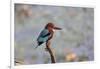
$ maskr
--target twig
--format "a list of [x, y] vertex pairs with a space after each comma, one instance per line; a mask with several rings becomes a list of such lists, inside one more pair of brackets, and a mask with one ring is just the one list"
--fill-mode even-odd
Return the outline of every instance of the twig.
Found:
[[50, 47], [50, 41], [47, 41], [46, 44], [46, 48], [50, 55], [51, 59], [51, 61], [52, 63], [56, 63], [53, 51], [52, 50]]
[[21, 62], [19, 61], [15, 61], [13, 62], [21, 64]]

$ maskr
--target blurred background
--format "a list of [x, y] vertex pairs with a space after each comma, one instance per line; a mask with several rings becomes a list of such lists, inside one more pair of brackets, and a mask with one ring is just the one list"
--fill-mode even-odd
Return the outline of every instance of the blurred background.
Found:
[[92, 8], [79, 7], [61, 6], [57, 6], [41, 5], [23, 4], [15, 4], [14, 11], [15, 12], [14, 19], [15, 19], [14, 28], [15, 32], [14, 30], [14, 55], [15, 65], [20, 65], [37, 64], [46, 64], [51, 63], [50, 57], [48, 52], [46, 51], [45, 50], [45, 43], [40, 46], [36, 49], [34, 49], [35, 47], [36, 40], [39, 34], [44, 28], [44, 27], [48, 22], [52, 22], [53, 23], [57, 26], [62, 28], [64, 30], [59, 31], [55, 31], [54, 37], [53, 38], [51, 42], [51, 48], [52, 48], [56, 58], [56, 62], [58, 63], [75, 62], [89, 61], [93, 61], [94, 59], [94, 9]]

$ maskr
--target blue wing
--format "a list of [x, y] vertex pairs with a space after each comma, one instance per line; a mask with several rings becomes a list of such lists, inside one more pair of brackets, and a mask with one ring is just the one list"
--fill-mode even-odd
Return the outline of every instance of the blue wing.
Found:
[[46, 42], [49, 38], [50, 34], [48, 30], [46, 29], [44, 29], [40, 34], [37, 40], [39, 42]]

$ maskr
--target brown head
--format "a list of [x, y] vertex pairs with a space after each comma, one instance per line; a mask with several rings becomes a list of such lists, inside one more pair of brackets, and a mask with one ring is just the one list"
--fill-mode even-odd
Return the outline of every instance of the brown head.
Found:
[[52, 23], [48, 23], [45, 27], [46, 29], [50, 29], [61, 30], [61, 28], [57, 27]]

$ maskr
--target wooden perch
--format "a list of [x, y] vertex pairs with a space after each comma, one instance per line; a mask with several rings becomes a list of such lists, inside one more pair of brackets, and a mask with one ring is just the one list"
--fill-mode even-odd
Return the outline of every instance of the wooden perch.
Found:
[[50, 47], [50, 41], [47, 41], [46, 44], [46, 48], [50, 55], [51, 59], [51, 61], [52, 63], [56, 63], [53, 51], [52, 50]]

